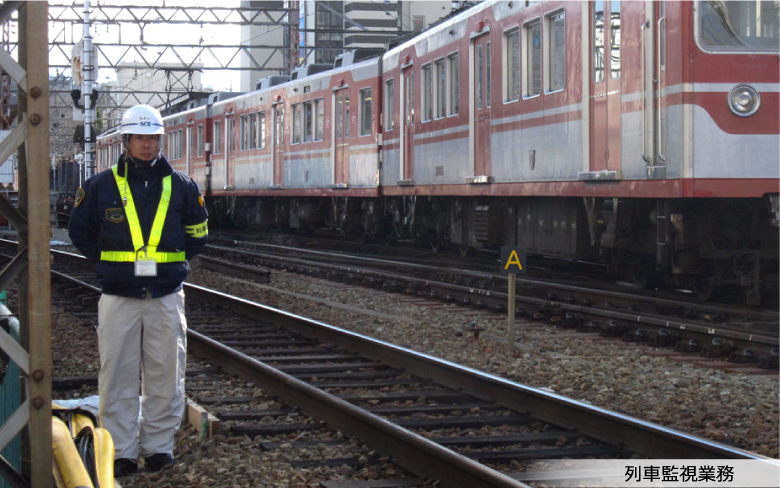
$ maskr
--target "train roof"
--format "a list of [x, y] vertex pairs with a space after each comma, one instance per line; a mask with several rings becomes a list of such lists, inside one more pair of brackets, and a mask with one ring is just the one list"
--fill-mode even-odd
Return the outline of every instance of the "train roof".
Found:
[[[262, 98], [266, 94], [274, 90], [285, 89], [285, 97], [291, 97], [304, 93], [303, 87], [310, 85], [312, 91], [318, 91], [326, 87], [330, 82], [330, 77], [344, 72], [351, 71], [354, 79], [358, 81], [369, 77], [373, 77], [377, 75], [376, 66], [379, 62], [379, 57], [373, 57], [359, 62], [323, 71], [295, 80], [290, 80], [277, 84], [270, 84], [252, 92], [239, 95], [232, 100], [236, 103], [239, 108], [244, 108], [248, 105], [256, 102], [252, 100], [256, 97]], [[221, 103], [215, 103], [215, 105], [221, 105]]]
[[414, 37], [391, 48], [384, 56], [384, 70], [392, 69], [398, 65], [398, 60], [401, 52], [410, 47], [414, 47], [418, 56], [450, 44], [454, 41], [467, 36], [466, 28], [468, 19], [476, 13], [489, 9], [493, 9], [496, 18], [501, 19], [525, 9], [525, 2], [509, 2], [502, 0], [488, 0], [456, 13], [450, 18], [444, 20]]

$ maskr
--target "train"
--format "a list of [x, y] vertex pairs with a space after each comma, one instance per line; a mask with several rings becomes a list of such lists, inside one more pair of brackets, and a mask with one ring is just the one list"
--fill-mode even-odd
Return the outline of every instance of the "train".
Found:
[[[778, 292], [778, 227], [780, 223], [779, 1], [651, 1], [531, 2], [484, 1], [371, 58], [353, 50], [338, 57], [333, 66], [312, 65], [295, 69], [291, 76], [272, 76], [259, 81], [254, 92], [211, 96], [201, 105], [165, 116], [164, 154], [175, 168], [190, 175], [206, 194], [212, 225], [275, 227], [307, 232], [326, 227], [368, 241], [413, 240], [436, 251], [452, 247], [465, 256], [478, 250], [514, 246], [534, 255], [600, 263], [639, 286], [658, 283], [692, 291], [705, 300], [717, 291], [744, 294], [745, 303], [755, 305]], [[119, 135], [110, 132], [98, 137], [98, 169], [109, 169], [119, 155]]]

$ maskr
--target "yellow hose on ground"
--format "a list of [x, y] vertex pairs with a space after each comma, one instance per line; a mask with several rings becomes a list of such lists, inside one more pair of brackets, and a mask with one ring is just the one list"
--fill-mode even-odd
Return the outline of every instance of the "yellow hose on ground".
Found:
[[59, 481], [61, 480], [64, 488], [95, 488], [84, 465], [80, 458], [68, 428], [62, 420], [53, 416], [52, 421], [53, 454], [55, 478]]
[[95, 424], [91, 416], [77, 411], [73, 411], [71, 415], [71, 436], [75, 438], [78, 434], [82, 430], [86, 427], [95, 428]]
[[115, 451], [113, 441], [109, 432], [105, 429], [101, 428], [97, 428], [94, 432], [96, 437], [96, 452], [98, 461], [97, 468], [98, 481], [101, 488], [114, 488], [114, 465]]

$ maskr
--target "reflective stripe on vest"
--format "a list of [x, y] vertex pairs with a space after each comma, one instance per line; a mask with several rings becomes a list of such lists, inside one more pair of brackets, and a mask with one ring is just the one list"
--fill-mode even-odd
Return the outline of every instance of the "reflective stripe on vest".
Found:
[[151, 259], [159, 263], [164, 263], [185, 261], [185, 252], [156, 252], [160, 241], [163, 227], [169, 205], [171, 194], [171, 176], [169, 175], [163, 178], [163, 189], [161, 197], [150, 233], [148, 245], [144, 245], [142, 231], [131, 191], [127, 183], [127, 178], [118, 176], [118, 166], [114, 164], [112, 168], [119, 192], [125, 203], [125, 212], [130, 230], [134, 251], [101, 251], [101, 261], [135, 262], [138, 258]]

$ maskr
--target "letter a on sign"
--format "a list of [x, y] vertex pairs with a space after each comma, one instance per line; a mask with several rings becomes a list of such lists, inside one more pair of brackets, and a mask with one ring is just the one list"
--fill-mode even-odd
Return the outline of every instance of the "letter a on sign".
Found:
[[501, 246], [501, 267], [500, 272], [503, 274], [510, 274], [525, 273], [526, 263], [526, 254], [525, 250], [509, 246]]

